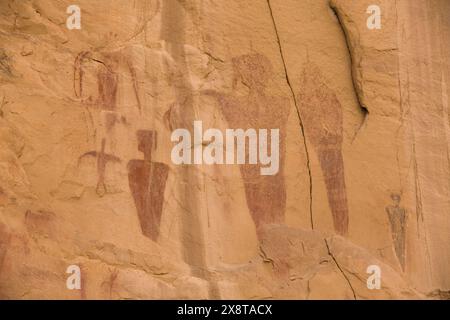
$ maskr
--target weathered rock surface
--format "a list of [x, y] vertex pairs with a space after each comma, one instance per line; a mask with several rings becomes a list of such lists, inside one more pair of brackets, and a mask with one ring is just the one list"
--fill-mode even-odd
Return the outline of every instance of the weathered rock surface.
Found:
[[[413, 1], [409, 0], [265, 0], [247, 1], [191, 0], [77, 1], [81, 11], [81, 30], [66, 29], [68, 0], [1, 0], [0, 5], [0, 299], [62, 298], [75, 299], [239, 298], [308, 299], [448, 299], [450, 286], [450, 2], [446, 0]], [[280, 128], [280, 167], [277, 176], [260, 176], [256, 165], [175, 165], [171, 160], [171, 132], [178, 128], [191, 129], [194, 120], [201, 120], [206, 128]], [[74, 264], [81, 268], [81, 290], [66, 289], [67, 267]], [[368, 6], [377, 4], [381, 10], [381, 30], [367, 28]], [[381, 289], [369, 290], [367, 268], [373, 264], [381, 269]]]

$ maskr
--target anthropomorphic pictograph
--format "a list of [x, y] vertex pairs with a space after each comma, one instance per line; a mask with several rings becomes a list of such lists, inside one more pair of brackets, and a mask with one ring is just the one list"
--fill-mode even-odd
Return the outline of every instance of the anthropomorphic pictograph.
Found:
[[328, 201], [333, 218], [334, 230], [341, 235], [347, 235], [349, 221], [344, 169], [344, 163], [342, 153], [343, 132], [342, 121], [343, 123], [342, 107], [334, 92], [326, 85], [325, 80], [319, 68], [309, 61], [303, 72], [300, 89], [297, 99], [299, 109], [303, 122], [307, 139], [311, 142], [318, 156], [327, 191]]
[[141, 130], [137, 132], [138, 144], [138, 148], [144, 155], [144, 160], [133, 159], [128, 164], [128, 170], [129, 186], [133, 196], [141, 227], [143, 234], [155, 241], [158, 237], [164, 200], [164, 195], [166, 183], [168, 176], [169, 169], [166, 164], [152, 161], [152, 152], [154, 147], [156, 150], [156, 131]]
[[[272, 176], [261, 176], [260, 171], [260, 165], [244, 164], [240, 165], [242, 177], [244, 181], [247, 203], [257, 230], [265, 224], [283, 224], [286, 204], [286, 193], [284, 173], [286, 126], [290, 106], [287, 98], [271, 96], [266, 93], [269, 79], [273, 76], [272, 63], [263, 55], [257, 53], [244, 55], [231, 59], [234, 71], [234, 86], [240, 81], [248, 90], [248, 94], [241, 96], [221, 93], [214, 91], [206, 91], [205, 94], [216, 97], [229, 128], [256, 129], [279, 129], [280, 135], [279, 156], [280, 167], [278, 173]], [[248, 158], [248, 149], [245, 154]]]

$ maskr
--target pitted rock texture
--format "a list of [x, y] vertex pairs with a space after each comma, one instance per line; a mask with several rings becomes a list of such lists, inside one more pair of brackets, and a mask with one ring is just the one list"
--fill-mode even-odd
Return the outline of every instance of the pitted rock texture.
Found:
[[[314, 0], [190, 0], [76, 1], [81, 10], [81, 30], [66, 28], [68, 0], [1, 0], [0, 9], [0, 299], [448, 299], [450, 290], [450, 2], [446, 0]], [[204, 128], [280, 129], [280, 166], [277, 176], [260, 176], [260, 165], [175, 165], [171, 160], [171, 133], [178, 128], [191, 129], [194, 121], [202, 121]], [[66, 285], [68, 266], [79, 265], [81, 272], [81, 290], [69, 290]], [[381, 269], [381, 289], [369, 290], [367, 267], [375, 265]], [[366, 24], [371, 4], [381, 8], [381, 29], [369, 29]]]

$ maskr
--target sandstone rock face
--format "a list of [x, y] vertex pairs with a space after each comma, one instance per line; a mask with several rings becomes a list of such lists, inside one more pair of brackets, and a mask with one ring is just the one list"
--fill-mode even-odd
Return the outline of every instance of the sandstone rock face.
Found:
[[[0, 1], [0, 299], [258, 299], [400, 299], [449, 298], [450, 282], [450, 2], [446, 0], [413, 1], [409, 0], [264, 0], [246, 1], [192, 0], [76, 1], [81, 11], [81, 29], [67, 28], [69, 0]], [[261, 175], [259, 164], [175, 164], [171, 158], [173, 130], [184, 128], [194, 134], [193, 121], [201, 121], [203, 129], [279, 129], [279, 169], [276, 175]], [[72, 291], [67, 287], [68, 266], [80, 266], [81, 287]], [[380, 289], [368, 287], [370, 265], [381, 270]], [[378, 8], [380, 25], [372, 29], [369, 25]], [[193, 154], [209, 143], [190, 144]]]

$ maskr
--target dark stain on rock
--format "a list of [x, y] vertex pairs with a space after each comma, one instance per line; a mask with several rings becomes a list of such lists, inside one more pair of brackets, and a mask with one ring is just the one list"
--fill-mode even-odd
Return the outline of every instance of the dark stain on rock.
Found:
[[113, 298], [114, 287], [119, 274], [119, 271], [116, 267], [110, 274], [107, 280], [102, 283], [102, 287], [106, 288], [107, 294], [110, 300], [114, 299]]
[[3, 205], [7, 203], [8, 201], [8, 197], [5, 191], [1, 186], [0, 188], [0, 205]]
[[5, 74], [9, 76], [13, 76], [12, 75], [11, 58], [8, 56], [4, 49], [0, 48], [0, 71]]
[[88, 58], [90, 56], [90, 52], [86, 51], [83, 51], [78, 54], [75, 59], [74, 66], [73, 84], [74, 88], [74, 93], [77, 98], [83, 98], [83, 78], [84, 74], [83, 65], [84, 60]]
[[101, 66], [97, 74], [98, 82], [98, 95], [99, 93], [98, 101], [98, 105], [103, 109], [112, 111], [116, 109], [117, 96], [118, 80], [119, 77], [117, 73], [108, 68]]
[[9, 245], [11, 241], [11, 234], [7, 232], [6, 227], [2, 224], [0, 224], [0, 275], [6, 258], [6, 256]]
[[119, 122], [117, 115], [114, 113], [107, 113], [105, 116], [105, 120], [107, 132], [110, 132], [113, 128], [115, 125], [115, 124]]
[[37, 233], [49, 236], [53, 235], [54, 231], [54, 225], [53, 223], [56, 216], [53, 212], [42, 210], [35, 211], [27, 210], [25, 214], [25, 224], [27, 229], [29, 233]]
[[131, 60], [127, 59], [127, 65], [130, 73], [133, 86], [133, 88], [138, 107], [141, 112], [141, 107], [142, 109], [139, 93], [139, 86], [137, 78], [137, 73], [135, 68]]

